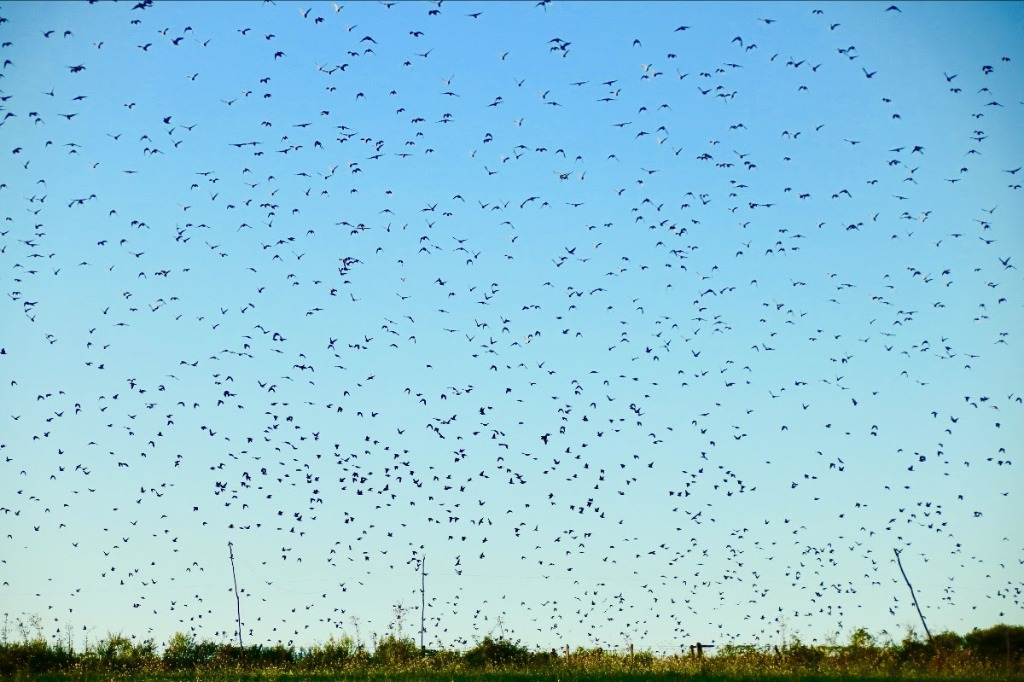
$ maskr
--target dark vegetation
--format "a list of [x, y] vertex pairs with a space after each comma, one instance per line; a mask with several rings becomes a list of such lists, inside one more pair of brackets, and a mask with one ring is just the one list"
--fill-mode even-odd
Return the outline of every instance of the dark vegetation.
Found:
[[0, 677], [11, 679], [191, 679], [249, 679], [318, 678], [373, 680], [468, 680], [502, 682], [549, 679], [553, 682], [674, 679], [695, 676], [708, 680], [823, 679], [1021, 679], [1024, 672], [1024, 626], [998, 625], [963, 635], [945, 631], [928, 642], [911, 633], [900, 643], [878, 644], [866, 630], [856, 630], [847, 645], [807, 645], [794, 638], [781, 647], [726, 644], [711, 650], [714, 654], [655, 656], [651, 651], [619, 652], [580, 648], [575, 651], [536, 651], [510, 639], [486, 637], [469, 650], [421, 650], [412, 639], [390, 634], [376, 641], [372, 652], [345, 636], [306, 648], [256, 645], [242, 648], [232, 643], [202, 641], [178, 632], [160, 649], [153, 640], [139, 640], [113, 634], [80, 648], [32, 635], [22, 626], [20, 641], [0, 641]]

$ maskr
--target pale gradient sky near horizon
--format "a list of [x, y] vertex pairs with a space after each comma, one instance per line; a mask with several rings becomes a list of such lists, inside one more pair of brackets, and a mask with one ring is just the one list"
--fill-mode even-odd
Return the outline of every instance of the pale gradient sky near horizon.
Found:
[[11, 618], [39, 614], [49, 635], [119, 632], [162, 642], [177, 630], [224, 641], [236, 635], [227, 542], [234, 543], [246, 642], [308, 644], [344, 632], [368, 643], [395, 626], [395, 605], [409, 610], [401, 630], [419, 639], [420, 561], [426, 556], [426, 644], [463, 647], [490, 633], [538, 647], [635, 645], [669, 653], [694, 642], [776, 644], [786, 635], [819, 642], [862, 628], [898, 640], [919, 623], [892, 552], [899, 549], [932, 631], [1024, 622], [1020, 501], [1024, 363], [1020, 363], [1024, 72], [1024, 3], [717, 3], [152, 3], [24, 3], [0, 4], [0, 218], [0, 349], [0, 606]]

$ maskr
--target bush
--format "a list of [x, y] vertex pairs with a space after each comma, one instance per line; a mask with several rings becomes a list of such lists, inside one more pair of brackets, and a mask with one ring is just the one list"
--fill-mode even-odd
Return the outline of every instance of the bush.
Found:
[[635, 666], [647, 668], [653, 666], [655, 659], [653, 652], [649, 650], [645, 650], [641, 651], [636, 651], [633, 655], [630, 664]]
[[531, 655], [530, 651], [518, 643], [514, 643], [509, 640], [502, 638], [495, 640], [488, 636], [467, 652], [463, 658], [469, 667], [482, 668], [512, 665], [522, 665], [530, 661]]
[[195, 669], [207, 664], [217, 655], [218, 646], [209, 641], [197, 642], [193, 636], [179, 632], [172, 636], [168, 642], [163, 655], [162, 660], [165, 669], [175, 671]]
[[420, 649], [411, 638], [399, 638], [391, 633], [378, 641], [372, 659], [373, 663], [385, 666], [401, 666], [420, 658]]
[[872, 648], [875, 644], [875, 639], [865, 628], [861, 627], [854, 631], [851, 636], [850, 645], [853, 649]]
[[930, 656], [931, 650], [927, 643], [921, 641], [912, 630], [907, 635], [901, 643], [898, 654], [900, 661], [909, 664], [918, 665], [927, 660]]
[[303, 670], [309, 671], [324, 670], [334, 670], [342, 668], [353, 659], [356, 649], [354, 642], [348, 636], [336, 641], [332, 636], [326, 643], [302, 650], [297, 656], [297, 660]]
[[1003, 662], [1011, 666], [1018, 666], [1024, 663], [1024, 626], [1010, 626], [1001, 624], [984, 630], [976, 629], [966, 635], [963, 639], [966, 646], [978, 658], [992, 662]]
[[816, 669], [821, 662], [826, 657], [826, 653], [822, 647], [805, 645], [799, 639], [794, 637], [792, 643], [786, 645], [782, 650], [782, 654], [785, 659], [789, 663]]
[[136, 672], [158, 668], [160, 660], [156, 653], [156, 645], [152, 639], [144, 640], [134, 644], [131, 639], [118, 634], [110, 634], [80, 658], [80, 662], [85, 669], [124, 672]]
[[279, 643], [272, 646], [254, 645], [241, 648], [231, 644], [224, 644], [215, 648], [215, 653], [211, 658], [207, 659], [212, 667], [219, 668], [276, 669], [291, 667], [295, 660], [295, 652], [293, 648]]
[[8, 643], [0, 644], [0, 677], [6, 678], [11, 677], [18, 673], [26, 673], [34, 675], [65, 670], [73, 666], [75, 658], [70, 651], [59, 646], [51, 647], [43, 640], [39, 639], [20, 643]]
[[425, 661], [426, 667], [431, 670], [451, 670], [459, 668], [463, 660], [463, 654], [456, 650], [428, 650], [425, 653], [426, 656]]
[[260, 645], [249, 646], [245, 648], [244, 666], [260, 669], [272, 669], [289, 668], [296, 661], [296, 654], [293, 647], [279, 643], [270, 646]]
[[933, 636], [932, 643], [935, 653], [952, 654], [960, 652], [964, 649], [964, 638], [958, 634], [950, 631], [946, 631]]

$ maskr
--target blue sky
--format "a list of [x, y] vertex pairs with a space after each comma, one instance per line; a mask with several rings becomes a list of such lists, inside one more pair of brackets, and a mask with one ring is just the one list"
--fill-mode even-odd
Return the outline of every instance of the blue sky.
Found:
[[306, 644], [344, 633], [366, 642], [398, 627], [418, 638], [419, 562], [426, 556], [428, 645], [464, 647], [490, 633], [537, 646], [638, 646], [668, 653], [695, 642], [830, 641], [860, 627], [897, 640], [919, 624], [892, 553], [899, 549], [932, 631], [1022, 622], [1020, 560], [1021, 331], [1022, 4], [1009, 3], [679, 3], [176, 3], [4, 4], [0, 263], [5, 291], [0, 328], [3, 561], [0, 599], [11, 618], [40, 615], [46, 636], [124, 634], [163, 641], [177, 630], [223, 641], [236, 635], [227, 542], [234, 543], [246, 641]]

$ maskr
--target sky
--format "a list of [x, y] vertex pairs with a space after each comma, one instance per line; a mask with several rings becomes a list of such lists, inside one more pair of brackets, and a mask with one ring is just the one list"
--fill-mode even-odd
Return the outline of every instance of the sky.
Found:
[[229, 545], [234, 557], [244, 642], [307, 645], [346, 635], [368, 646], [387, 633], [413, 637], [430, 647], [467, 648], [489, 634], [539, 648], [596, 646], [676, 653], [694, 643], [842, 642], [862, 626], [883, 642], [923, 631], [896, 559], [897, 551], [932, 632], [1024, 623], [1024, 530], [1020, 509], [1024, 405], [1022, 237], [1024, 6], [1018, 2], [926, 3], [185, 3], [4, 3], [0, 8], [0, 285], [0, 603], [9, 624], [38, 618], [42, 636], [81, 645], [112, 633], [164, 643], [175, 631], [226, 643], [238, 636]]

